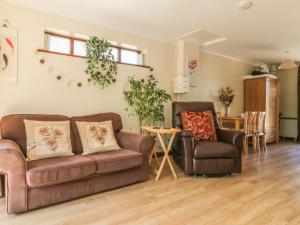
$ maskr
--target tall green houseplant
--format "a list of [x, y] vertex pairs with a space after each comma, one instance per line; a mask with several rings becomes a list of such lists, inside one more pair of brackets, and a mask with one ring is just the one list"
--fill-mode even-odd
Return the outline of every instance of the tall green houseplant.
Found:
[[164, 110], [164, 104], [168, 101], [172, 100], [171, 96], [164, 90], [159, 88], [157, 80], [155, 79], [153, 75], [151, 75], [145, 79], [137, 79], [133, 77], [128, 77], [129, 88], [126, 90], [124, 90], [124, 97], [130, 107], [132, 107], [133, 111], [139, 118], [140, 125], [156, 125], [161, 124], [165, 121]]

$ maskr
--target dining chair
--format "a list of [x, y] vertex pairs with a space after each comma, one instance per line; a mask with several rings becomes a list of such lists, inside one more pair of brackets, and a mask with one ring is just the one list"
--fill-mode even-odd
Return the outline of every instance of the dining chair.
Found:
[[265, 126], [266, 116], [266, 112], [257, 112], [256, 129], [255, 134], [256, 132], [256, 145], [258, 149], [258, 151], [261, 151], [262, 148], [265, 152], [267, 150], [266, 141], [266, 130]]
[[245, 154], [248, 154], [248, 148], [249, 138], [252, 137], [252, 141], [253, 151], [256, 152], [257, 148], [257, 137], [255, 132], [257, 129], [256, 130], [257, 118], [257, 112], [253, 111], [246, 111], [244, 115], [244, 126], [243, 130], [244, 134], [243, 145], [243, 149]]

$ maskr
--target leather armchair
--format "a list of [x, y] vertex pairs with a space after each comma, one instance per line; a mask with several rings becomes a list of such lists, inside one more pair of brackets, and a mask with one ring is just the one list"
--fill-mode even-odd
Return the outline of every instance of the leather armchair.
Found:
[[172, 102], [172, 118], [173, 126], [182, 129], [181, 112], [188, 111], [193, 112], [212, 111], [217, 135], [217, 142], [206, 142], [197, 140], [191, 132], [184, 130], [178, 134], [176, 140], [177, 144], [173, 152], [173, 156], [175, 161], [184, 172], [186, 174], [203, 174], [207, 175], [218, 174], [224, 174], [241, 173], [241, 162], [243, 142], [243, 132], [220, 128], [214, 106], [212, 102]]

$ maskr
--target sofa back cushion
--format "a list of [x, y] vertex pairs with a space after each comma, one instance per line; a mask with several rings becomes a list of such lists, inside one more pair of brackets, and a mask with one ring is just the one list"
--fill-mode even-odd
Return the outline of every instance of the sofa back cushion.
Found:
[[83, 153], [83, 148], [78, 129], [76, 123], [76, 121], [93, 122], [112, 121], [113, 131], [114, 129], [115, 134], [123, 128], [122, 123], [121, 116], [115, 113], [100, 113], [98, 114], [89, 115], [83, 116], [71, 117], [71, 129], [73, 133], [74, 147], [74, 148], [73, 152], [77, 154]]
[[13, 115], [8, 115], [3, 117], [1, 120], [1, 135], [3, 139], [9, 139], [13, 140], [19, 144], [25, 157], [27, 157], [26, 152], [27, 147], [26, 134], [25, 128], [24, 119], [28, 120], [49, 121], [67, 121], [70, 119], [66, 116], [60, 115], [55, 115], [35, 114], [11, 114]]

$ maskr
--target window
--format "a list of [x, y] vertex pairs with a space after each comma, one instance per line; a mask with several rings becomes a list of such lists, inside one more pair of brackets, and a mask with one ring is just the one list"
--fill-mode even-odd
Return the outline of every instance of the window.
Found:
[[83, 41], [74, 40], [74, 55], [82, 56], [86, 56], [86, 51], [85, 42]]
[[[60, 53], [72, 56], [76, 56], [85, 57], [86, 53], [85, 39], [56, 33], [52, 32], [45, 31], [45, 46], [46, 50], [53, 52]], [[116, 61], [120, 63], [138, 65], [143, 65], [143, 60], [142, 52], [139, 50], [128, 48], [123, 47], [116, 45], [112, 45], [112, 53]]]
[[125, 63], [136, 64], [138, 64], [138, 53], [134, 51], [127, 50], [121, 49], [121, 61]]
[[64, 53], [69, 53], [70, 51], [70, 41], [69, 39], [55, 36], [50, 36], [49, 39], [49, 50], [52, 51]]

